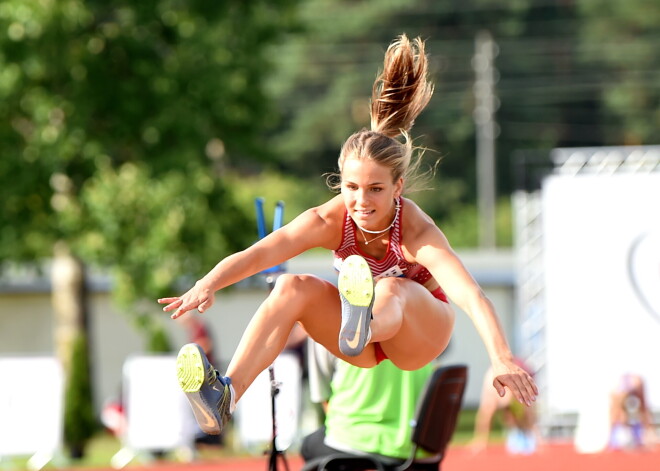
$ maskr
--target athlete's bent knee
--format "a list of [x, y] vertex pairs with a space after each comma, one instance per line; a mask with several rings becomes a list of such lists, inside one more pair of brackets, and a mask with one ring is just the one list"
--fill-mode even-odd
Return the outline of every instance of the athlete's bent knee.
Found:
[[319, 279], [313, 275], [287, 274], [282, 274], [277, 279], [274, 286], [273, 291], [277, 292], [278, 296], [287, 295], [294, 295], [298, 296], [301, 294], [311, 293], [316, 285], [320, 286]]

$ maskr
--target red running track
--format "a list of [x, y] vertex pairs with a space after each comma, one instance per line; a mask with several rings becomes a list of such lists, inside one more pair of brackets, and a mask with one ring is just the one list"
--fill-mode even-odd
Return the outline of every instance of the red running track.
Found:
[[[486, 451], [476, 454], [466, 447], [450, 447], [447, 456], [442, 465], [442, 471], [660, 471], [660, 448], [650, 451], [618, 452], [608, 452], [593, 454], [577, 454], [571, 444], [553, 444], [545, 446], [534, 455], [524, 456], [514, 456], [507, 454], [503, 447], [491, 447]], [[147, 466], [132, 464], [125, 468], [126, 471], [268, 471], [267, 457], [261, 458], [230, 458], [214, 461], [185, 464], [175, 463], [151, 463]], [[303, 462], [297, 455], [286, 456], [290, 471], [299, 471]], [[278, 465], [278, 471], [285, 471], [281, 461]], [[110, 469], [98, 471], [116, 471]]]

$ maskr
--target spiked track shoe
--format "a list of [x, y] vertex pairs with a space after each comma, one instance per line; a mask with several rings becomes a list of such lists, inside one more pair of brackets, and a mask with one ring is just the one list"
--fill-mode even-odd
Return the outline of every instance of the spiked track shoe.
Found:
[[230, 408], [231, 397], [230, 378], [220, 376], [208, 360], [203, 350], [199, 345], [193, 343], [182, 346], [176, 361], [177, 377], [179, 385], [189, 401], [195, 417], [201, 429], [207, 434], [218, 435], [231, 417]]
[[365, 259], [357, 255], [352, 255], [343, 260], [338, 280], [338, 287], [342, 304], [342, 321], [339, 339], [339, 347], [341, 352], [348, 356], [355, 356], [360, 354], [370, 338], [370, 324], [372, 316], [372, 310], [374, 299], [374, 283], [371, 271]]

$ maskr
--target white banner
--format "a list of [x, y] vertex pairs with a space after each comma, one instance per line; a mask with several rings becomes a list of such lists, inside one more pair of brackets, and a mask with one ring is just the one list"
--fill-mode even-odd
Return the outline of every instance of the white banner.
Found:
[[651, 408], [660, 409], [660, 370], [657, 365], [660, 354], [660, 174], [634, 175], [611, 175], [551, 176], [543, 184], [543, 208], [547, 327], [548, 404], [552, 413], [576, 412], [602, 402], [624, 372], [639, 373], [645, 378]]
[[54, 357], [17, 357], [15, 358], [0, 358], [0, 456], [25, 455], [39, 454], [48, 458], [61, 448], [63, 427], [63, 396], [64, 380], [61, 365]]
[[125, 361], [123, 370], [124, 384], [123, 393], [127, 424], [123, 445], [133, 450], [167, 450], [191, 446], [197, 429], [192, 411], [184, 394], [179, 387], [176, 377], [176, 356], [166, 355], [133, 356]]
[[[272, 439], [272, 428], [271, 383], [268, 368], [261, 373], [247, 390], [238, 403], [235, 417], [240, 443], [248, 449], [259, 448], [260, 452], [266, 449]], [[300, 364], [297, 356], [290, 353], [283, 353], [274, 361], [274, 377], [279, 389], [275, 404], [277, 432], [276, 448], [281, 451], [288, 449], [295, 440], [298, 429], [301, 405], [302, 373]]]

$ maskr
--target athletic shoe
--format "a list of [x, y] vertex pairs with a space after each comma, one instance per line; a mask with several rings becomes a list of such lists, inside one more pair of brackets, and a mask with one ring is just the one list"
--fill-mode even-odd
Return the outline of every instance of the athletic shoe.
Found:
[[338, 287], [342, 304], [342, 321], [339, 339], [339, 348], [344, 355], [355, 356], [360, 354], [370, 339], [370, 324], [372, 317], [372, 310], [374, 299], [374, 283], [371, 271], [365, 259], [358, 255], [352, 255], [343, 260], [338, 280]]
[[231, 398], [230, 378], [221, 376], [209, 362], [202, 348], [198, 344], [190, 343], [182, 347], [177, 357], [176, 363], [178, 383], [188, 399], [196, 419], [201, 429], [208, 434], [217, 435], [221, 433], [223, 428], [231, 418], [230, 406]]

